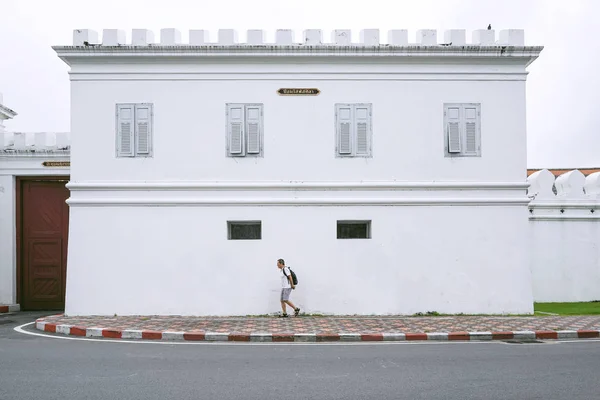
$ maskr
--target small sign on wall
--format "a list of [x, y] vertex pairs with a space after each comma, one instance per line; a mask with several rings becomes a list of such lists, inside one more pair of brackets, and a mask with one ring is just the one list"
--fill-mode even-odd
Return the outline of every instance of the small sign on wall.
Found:
[[45, 167], [70, 167], [70, 161], [45, 161], [41, 164]]
[[320, 94], [320, 90], [315, 88], [280, 88], [277, 93], [280, 95], [287, 96], [315, 96]]

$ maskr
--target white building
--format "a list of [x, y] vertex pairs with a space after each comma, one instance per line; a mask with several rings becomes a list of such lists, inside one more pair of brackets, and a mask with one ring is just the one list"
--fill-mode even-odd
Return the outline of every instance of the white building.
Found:
[[530, 313], [533, 309], [529, 216], [527, 191], [525, 101], [527, 66], [539, 56], [542, 46], [525, 46], [523, 31], [476, 30], [467, 44], [465, 30], [449, 30], [439, 41], [434, 30], [417, 31], [415, 43], [404, 30], [389, 31], [388, 44], [380, 44], [378, 30], [362, 30], [359, 44], [351, 41], [350, 31], [334, 31], [331, 43], [322, 43], [320, 30], [305, 30], [302, 40], [295, 40], [291, 31], [276, 31], [276, 43], [263, 43], [263, 31], [248, 31], [246, 43], [238, 43], [236, 31], [220, 30], [217, 43], [210, 43], [205, 31], [190, 31], [189, 43], [181, 43], [180, 32], [163, 28], [157, 44], [151, 31], [134, 30], [129, 41], [125, 31], [106, 29], [101, 39], [91, 30], [75, 30], [73, 46], [54, 47], [59, 57], [70, 65], [72, 117], [68, 253], [65, 312], [70, 315], [117, 314], [241, 315], [270, 313], [279, 310], [277, 258], [284, 258], [301, 280], [292, 298], [304, 311], [338, 314], [378, 314], [435, 311], [446, 313]]

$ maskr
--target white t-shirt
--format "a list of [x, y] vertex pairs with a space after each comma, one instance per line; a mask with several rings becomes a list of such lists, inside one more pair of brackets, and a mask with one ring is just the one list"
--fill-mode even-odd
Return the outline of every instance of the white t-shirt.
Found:
[[[281, 280], [282, 288], [291, 288], [291, 286], [288, 279], [289, 276], [291, 276], [291, 273], [288, 267], [286, 266], [285, 265], [283, 269], [281, 269]], [[286, 275], [287, 273], [287, 278], [284, 274], [284, 270]]]

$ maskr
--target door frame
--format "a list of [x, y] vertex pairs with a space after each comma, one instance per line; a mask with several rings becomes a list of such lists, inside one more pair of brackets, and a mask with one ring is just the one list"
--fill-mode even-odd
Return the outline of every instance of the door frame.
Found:
[[70, 179], [70, 175], [32, 175], [30, 176], [16, 176], [15, 194], [16, 218], [16, 303], [21, 305], [21, 296], [23, 292], [23, 270], [24, 266], [22, 265], [23, 257], [22, 252], [23, 248], [22, 241], [23, 243], [22, 230], [23, 215], [22, 202], [23, 198], [22, 193], [24, 182], [36, 181], [51, 182], [68, 182]]

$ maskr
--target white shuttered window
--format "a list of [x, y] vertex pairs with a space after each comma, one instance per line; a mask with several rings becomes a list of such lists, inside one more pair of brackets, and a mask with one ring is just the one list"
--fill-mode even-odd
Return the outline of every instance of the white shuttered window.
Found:
[[227, 155], [231, 157], [261, 157], [263, 154], [263, 104], [226, 104], [227, 133]]
[[336, 134], [336, 155], [340, 157], [372, 157], [372, 104], [335, 104]]
[[480, 104], [472, 103], [467, 103], [463, 104], [444, 104], [444, 131], [445, 153], [446, 157], [474, 156], [477, 157], [481, 156], [481, 119]]
[[117, 133], [116, 150], [117, 157], [152, 157], [153, 108], [153, 104], [116, 104]]

